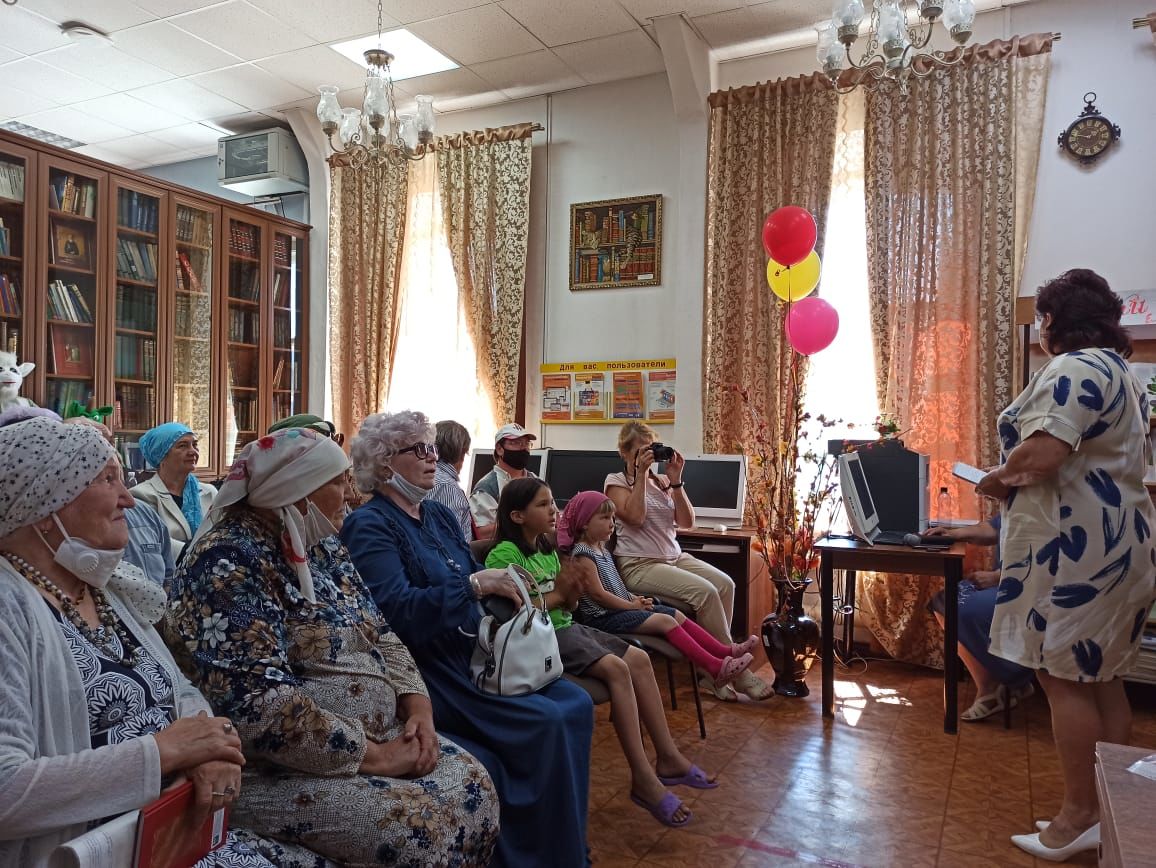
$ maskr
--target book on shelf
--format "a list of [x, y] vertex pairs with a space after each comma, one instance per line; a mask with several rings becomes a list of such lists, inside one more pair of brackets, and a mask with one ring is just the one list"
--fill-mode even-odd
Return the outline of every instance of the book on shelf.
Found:
[[157, 298], [155, 290], [147, 287], [127, 286], [118, 284], [116, 288], [115, 313], [117, 327], [139, 331], [155, 331], [157, 318]]
[[6, 227], [3, 218], [0, 218], [0, 256], [12, 256], [11, 239], [11, 232], [10, 228]]
[[275, 266], [290, 267], [290, 240], [287, 236], [276, 234], [274, 237], [274, 248], [273, 253]]
[[273, 302], [274, 306], [289, 308], [291, 299], [290, 296], [291, 282], [290, 275], [284, 272], [275, 272], [273, 279]]
[[91, 385], [87, 382], [76, 380], [68, 380], [54, 379], [47, 382], [47, 406], [59, 414], [63, 412], [72, 401], [77, 401], [86, 406], [92, 394]]
[[228, 341], [236, 343], [256, 344], [258, 339], [259, 331], [258, 312], [255, 310], [234, 308], [230, 307], [229, 314]]
[[296, 393], [289, 392], [289, 393], [282, 392], [273, 395], [273, 408], [274, 420], [279, 420], [294, 415], [294, 402], [297, 397]]
[[117, 334], [115, 338], [114, 373], [116, 378], [135, 380], [155, 380], [156, 356], [156, 338]]
[[177, 212], [177, 224], [176, 235], [177, 241], [201, 247], [210, 247], [212, 243], [212, 222], [207, 214], [186, 206], [179, 206]]
[[246, 256], [255, 258], [259, 256], [259, 232], [258, 227], [230, 220], [230, 253], [237, 255]]
[[280, 388], [281, 379], [284, 372], [285, 364], [285, 359], [282, 355], [278, 360], [273, 374], [272, 387], [275, 390]]
[[4, 272], [0, 272], [0, 314], [15, 317], [21, 316], [21, 290], [19, 282], [14, 276], [10, 276]]
[[291, 314], [287, 311], [277, 310], [274, 313], [274, 346], [277, 348], [290, 348], [294, 342], [295, 337], [292, 330]]
[[0, 161], [0, 198], [23, 201], [25, 194], [25, 168], [23, 164], [5, 161]]
[[156, 282], [157, 276], [157, 247], [155, 243], [146, 242], [134, 239], [117, 238], [117, 273], [119, 277], [149, 282]]
[[48, 289], [48, 318], [76, 323], [91, 324], [95, 321], [84, 292], [76, 283], [66, 284], [60, 279], [50, 282]]
[[0, 319], [0, 350], [12, 353], [19, 355], [21, 327]]
[[117, 221], [119, 226], [141, 232], [153, 234], [157, 233], [159, 206], [158, 198], [133, 190], [121, 189], [118, 194], [118, 208]]
[[203, 293], [204, 289], [202, 283], [187, 254], [181, 250], [177, 252], [177, 288], [188, 292]]
[[246, 301], [258, 301], [260, 293], [260, 270], [257, 263], [233, 260], [229, 264], [229, 297]]
[[71, 173], [58, 173], [53, 175], [50, 184], [50, 206], [57, 210], [89, 218], [94, 218], [97, 201], [97, 181], [81, 178]]
[[149, 385], [125, 384], [120, 382], [117, 386], [117, 399], [115, 408], [113, 429], [118, 430], [143, 431], [153, 427], [156, 407], [153, 387]]

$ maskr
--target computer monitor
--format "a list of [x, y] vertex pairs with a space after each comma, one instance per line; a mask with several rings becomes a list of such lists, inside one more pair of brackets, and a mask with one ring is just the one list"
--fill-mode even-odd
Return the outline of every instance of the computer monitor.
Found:
[[735, 527], [741, 526], [745, 507], [747, 472], [745, 455], [696, 454], [684, 457], [685, 461], [682, 478], [689, 498], [694, 507], [696, 523], [701, 526], [724, 524]]
[[545, 478], [551, 489], [556, 503], [561, 507], [578, 492], [586, 490], [603, 491], [607, 475], [623, 471], [624, 467], [623, 459], [617, 451], [575, 450], [550, 449]]
[[871, 543], [878, 534], [879, 528], [879, 518], [858, 452], [851, 452], [838, 455], [838, 470], [842, 499], [852, 532], [862, 540]]
[[[471, 454], [471, 464], [468, 478], [469, 482], [465, 493], [470, 494], [480, 479], [492, 470], [496, 462], [494, 456], [493, 449], [474, 449]], [[541, 449], [531, 451], [527, 469], [540, 477], [544, 476], [549, 450]]]

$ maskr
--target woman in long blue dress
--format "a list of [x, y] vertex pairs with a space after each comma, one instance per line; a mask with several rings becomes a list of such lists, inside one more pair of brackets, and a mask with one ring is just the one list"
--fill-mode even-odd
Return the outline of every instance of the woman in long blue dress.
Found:
[[516, 598], [516, 592], [502, 571], [483, 570], [475, 561], [451, 510], [424, 497], [433, 486], [437, 455], [434, 428], [423, 414], [408, 411], [368, 416], [350, 445], [358, 488], [373, 493], [372, 499], [346, 519], [340, 533], [354, 562], [386, 618], [413, 655], [428, 689], [437, 729], [468, 750], [483, 763], [493, 779], [501, 804], [501, 829], [494, 863], [509, 866], [548, 865], [564, 868], [587, 865], [586, 826], [593, 713], [589, 695], [562, 679], [529, 696], [503, 697], [481, 691], [471, 682], [469, 667], [480, 615], [477, 597], [493, 592]]

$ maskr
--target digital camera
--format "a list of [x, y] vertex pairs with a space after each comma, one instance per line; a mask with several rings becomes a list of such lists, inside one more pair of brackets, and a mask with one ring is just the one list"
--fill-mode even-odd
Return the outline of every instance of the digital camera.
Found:
[[672, 460], [674, 456], [674, 451], [673, 447], [667, 446], [660, 442], [655, 442], [650, 445], [650, 449], [656, 462], [663, 462]]

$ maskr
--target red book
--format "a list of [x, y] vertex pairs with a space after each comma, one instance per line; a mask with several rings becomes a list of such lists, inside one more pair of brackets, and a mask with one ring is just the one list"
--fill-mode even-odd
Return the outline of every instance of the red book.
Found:
[[141, 810], [138, 827], [135, 865], [139, 868], [188, 868], [226, 843], [228, 808], [221, 808], [213, 812], [199, 825], [193, 819], [197, 811], [193, 782], [186, 781], [180, 785], [164, 793], [155, 801]]

